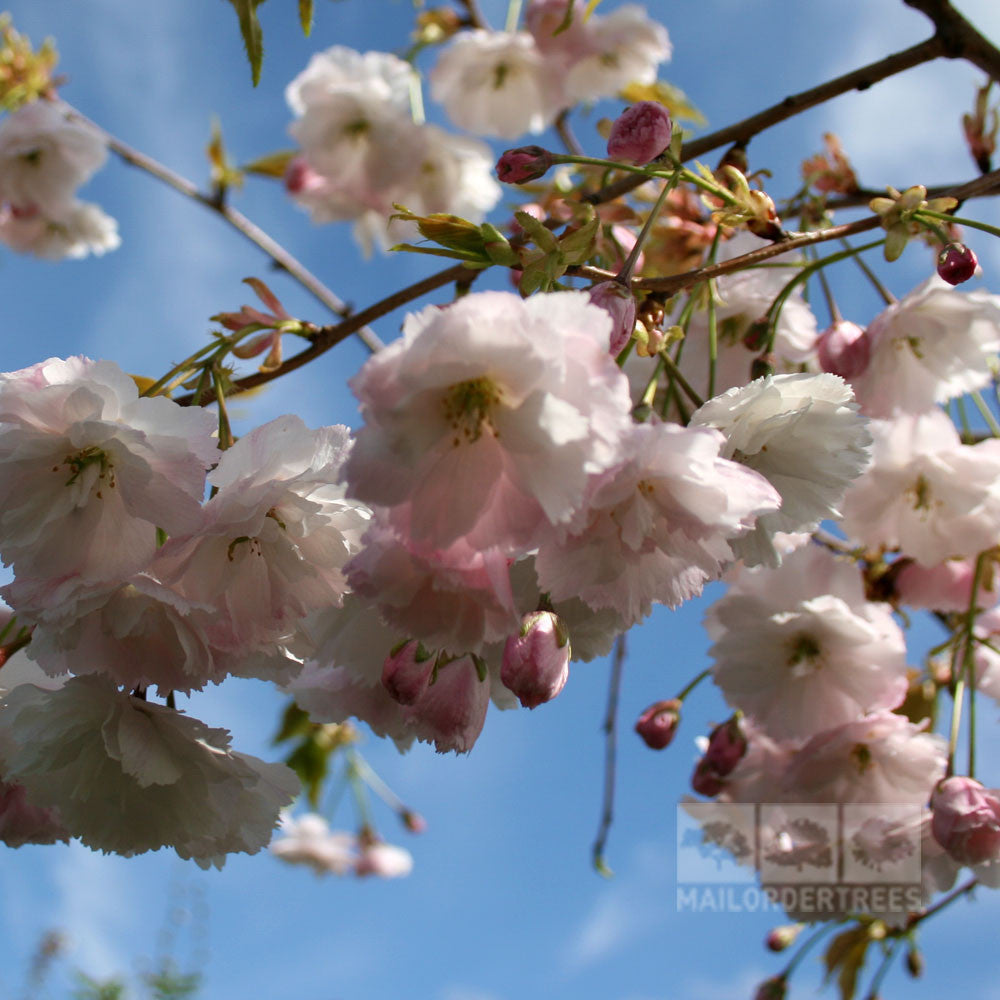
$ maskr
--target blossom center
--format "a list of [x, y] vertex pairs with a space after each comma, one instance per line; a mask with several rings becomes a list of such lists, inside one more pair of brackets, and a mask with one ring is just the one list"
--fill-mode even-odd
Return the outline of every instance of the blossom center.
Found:
[[789, 655], [786, 661], [794, 677], [806, 676], [822, 666], [820, 645], [815, 638], [807, 634], [800, 634], [793, 637], [789, 644]]
[[853, 746], [850, 752], [850, 759], [855, 766], [859, 774], [863, 774], [872, 764], [872, 756], [869, 746], [863, 743], [858, 743]]
[[76, 485], [88, 469], [94, 469], [97, 475], [90, 474], [91, 480], [96, 479], [97, 483], [96, 497], [102, 498], [101, 488], [106, 485], [113, 489], [117, 486], [113, 465], [107, 453], [95, 446], [90, 446], [65, 457], [60, 465], [53, 466], [52, 472], [58, 472], [61, 466], [66, 466], [71, 474], [64, 485], [69, 486]]
[[911, 498], [912, 504], [914, 510], [930, 510], [933, 504], [930, 484], [925, 477], [921, 474], [907, 491], [907, 495]]
[[498, 90], [502, 89], [507, 78], [510, 72], [510, 66], [505, 63], [497, 63], [493, 69], [493, 81], [492, 85], [494, 90]]
[[492, 423], [491, 416], [492, 410], [501, 402], [501, 393], [499, 387], [488, 377], [483, 377], [454, 384], [448, 388], [442, 402], [446, 421], [454, 431], [453, 446], [458, 447], [464, 439], [468, 443], [473, 443], [482, 436], [484, 423], [494, 436], [498, 434]]

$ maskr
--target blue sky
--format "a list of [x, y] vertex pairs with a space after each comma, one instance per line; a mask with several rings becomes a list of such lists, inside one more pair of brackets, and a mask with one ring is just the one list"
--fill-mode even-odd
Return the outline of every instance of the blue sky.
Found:
[[[631, 635], [622, 699], [618, 802], [607, 855], [616, 877], [602, 880], [588, 866], [600, 799], [606, 663], [578, 665], [561, 697], [533, 712], [492, 712], [480, 742], [467, 758], [441, 757], [421, 745], [403, 757], [372, 739], [363, 748], [378, 772], [429, 821], [428, 833], [416, 839], [397, 829], [389, 811], [378, 814], [384, 834], [415, 853], [414, 875], [398, 882], [320, 880], [266, 856], [232, 858], [222, 872], [205, 873], [165, 852], [126, 861], [72, 846], [0, 851], [0, 995], [12, 996], [42, 932], [58, 927], [70, 941], [69, 962], [97, 975], [135, 972], [160, 949], [162, 930], [175, 909], [192, 914], [171, 948], [182, 965], [202, 970], [210, 1000], [399, 1000], [666, 1000], [747, 997], [757, 981], [781, 967], [759, 944], [773, 920], [761, 915], [677, 914], [674, 901], [674, 812], [695, 760], [694, 738], [727, 713], [707, 687], [691, 697], [676, 745], [656, 755], [629, 732], [636, 715], [651, 701], [672, 695], [708, 663], [700, 620], [713, 588], [673, 614], [664, 610]], [[232, 9], [220, 0], [174, 0], [153, 4], [116, 0], [13, 0], [14, 24], [34, 39], [54, 35], [68, 80], [62, 95], [117, 136], [193, 178], [203, 180], [211, 116], [217, 114], [235, 160], [289, 146], [283, 88], [315, 51], [332, 44], [402, 50], [411, 7], [400, 1], [318, 0], [313, 38], [302, 39], [290, 3], [262, 5], [266, 54], [261, 86], [252, 91]], [[3, 369], [16, 369], [52, 355], [87, 353], [154, 377], [205, 341], [211, 315], [250, 300], [242, 277], [269, 277], [262, 255], [211, 215], [133, 169], [113, 161], [81, 192], [119, 220], [123, 247], [105, 258], [58, 264], [0, 256], [6, 333]], [[651, 4], [672, 35], [675, 55], [662, 76], [684, 88], [715, 128], [929, 34], [925, 19], [896, 0], [702, 0], [697, 4]], [[819, 149], [824, 130], [840, 133], [864, 184], [964, 181], [975, 173], [962, 147], [957, 114], [970, 106], [978, 74], [960, 63], [937, 63], [826, 106], [768, 132], [751, 146], [751, 164], [774, 171], [776, 192], [789, 190], [803, 157]], [[313, 227], [272, 182], [251, 179], [235, 202], [343, 296], [361, 307], [437, 268], [428, 258], [401, 256], [360, 260], [346, 226]], [[926, 998], [956, 989], [977, 1000], [998, 997], [994, 941], [999, 896], [984, 894], [939, 921], [927, 943], [928, 973], [919, 984], [891, 975], [884, 993]], [[355, 407], [343, 383], [365, 359], [364, 349], [351, 342], [236, 408], [239, 431], [291, 410], [313, 425], [355, 421]], [[192, 715], [231, 729], [238, 749], [267, 757], [281, 699], [260, 683], [228, 683], [191, 700]], [[912, 247], [885, 280], [900, 296], [925, 277], [930, 266], [926, 251]], [[874, 298], [842, 267], [841, 307], [862, 323], [878, 309]], [[983, 285], [999, 293], [1000, 243], [969, 234], [988, 275]], [[958, 0], [960, 9], [1000, 39], [1000, 11], [993, 0]], [[324, 321], [310, 298], [277, 276], [271, 284], [292, 313]], [[579, 138], [596, 154], [595, 115], [574, 121]], [[401, 312], [375, 325], [384, 340], [398, 333]], [[818, 977], [810, 966], [796, 995], [807, 995]], [[483, 4], [495, 26], [504, 20], [500, 3]], [[984, 760], [996, 760], [997, 738], [989, 735]], [[996, 209], [976, 205], [982, 216], [997, 222]]]

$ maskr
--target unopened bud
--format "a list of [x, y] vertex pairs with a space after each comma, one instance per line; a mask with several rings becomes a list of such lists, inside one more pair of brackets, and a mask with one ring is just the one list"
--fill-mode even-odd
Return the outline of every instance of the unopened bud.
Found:
[[975, 865], [1000, 860], [1000, 792], [985, 788], [977, 781], [969, 777], [953, 776], [940, 781], [931, 796], [930, 805], [932, 811], [931, 832], [937, 842], [959, 864]]
[[709, 737], [709, 743], [704, 758], [719, 776], [726, 776], [733, 770], [746, 753], [748, 742], [738, 715], [734, 715], [727, 721], [715, 727]]
[[650, 749], [661, 750], [668, 746], [672, 741], [680, 721], [681, 702], [676, 699], [671, 699], [657, 702], [647, 708], [640, 716], [635, 726], [635, 730]]
[[759, 985], [753, 1000], [784, 1000], [787, 993], [787, 981], [784, 975], [777, 975], [766, 980]]
[[765, 354], [753, 359], [751, 364], [750, 379], [754, 380], [774, 374], [775, 370], [774, 365], [775, 359], [773, 354]]
[[978, 262], [976, 255], [968, 246], [960, 243], [949, 243], [939, 252], [937, 260], [937, 274], [945, 281], [954, 286], [969, 280], [976, 273]]
[[610, 338], [610, 353], [616, 357], [632, 337], [636, 323], [636, 301], [629, 288], [617, 281], [612, 280], [598, 283], [590, 288], [589, 293], [591, 302], [605, 310], [612, 318], [612, 328]]
[[692, 776], [691, 783], [692, 789], [699, 794], [709, 797], [713, 797], [719, 794], [724, 787], [725, 783], [723, 776], [719, 775], [706, 758], [702, 758], [697, 764]]
[[911, 944], [908, 949], [906, 955], [906, 967], [908, 972], [912, 978], [920, 978], [924, 972], [925, 964], [922, 954], [915, 944]]
[[672, 124], [668, 110], [662, 105], [653, 101], [640, 101], [624, 111], [612, 125], [607, 144], [608, 156], [612, 159], [630, 162], [640, 165], [646, 164], [657, 158], [670, 144], [672, 133]]
[[848, 381], [864, 372], [868, 365], [870, 357], [870, 341], [865, 329], [850, 321], [838, 320], [821, 333], [817, 345], [818, 359], [823, 371], [837, 375]]
[[408, 809], [404, 809], [400, 814], [400, 818], [404, 826], [409, 832], [417, 834], [425, 832], [427, 825], [426, 821], [420, 814]]
[[554, 698], [560, 693], [568, 678], [571, 651], [568, 633], [557, 616], [550, 611], [537, 611], [524, 616], [519, 633], [507, 639], [504, 650], [501, 672], [502, 683], [517, 696], [522, 706], [531, 709]]
[[497, 176], [502, 182], [512, 184], [522, 184], [540, 178], [549, 170], [553, 163], [553, 154], [542, 147], [535, 145], [529, 145], [508, 150], [503, 153], [497, 162], [496, 167]]
[[766, 947], [773, 952], [782, 952], [795, 942], [805, 925], [800, 923], [772, 927], [765, 940]]
[[751, 323], [742, 339], [742, 343], [744, 347], [751, 351], [758, 351], [765, 347], [767, 343], [770, 329], [770, 324], [766, 316], [761, 318]]
[[434, 657], [416, 640], [411, 640], [394, 647], [384, 662], [381, 680], [383, 685], [392, 697], [401, 704], [412, 705], [423, 695], [429, 685], [434, 665]]

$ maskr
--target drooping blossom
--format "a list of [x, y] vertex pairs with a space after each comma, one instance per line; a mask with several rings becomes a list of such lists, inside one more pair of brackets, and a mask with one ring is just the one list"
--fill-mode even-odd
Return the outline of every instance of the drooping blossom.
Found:
[[94, 849], [130, 856], [170, 845], [182, 858], [195, 860], [201, 867], [222, 866], [229, 852], [255, 853], [268, 844], [281, 807], [288, 805], [300, 788], [293, 772], [281, 764], [271, 764], [231, 750], [227, 731], [209, 728], [194, 718], [121, 692], [103, 678], [73, 677], [57, 690], [46, 691], [29, 684], [18, 685], [0, 701], [0, 770], [7, 780], [21, 784], [34, 805], [57, 809], [68, 833]]
[[823, 371], [837, 375], [849, 381], [860, 375], [868, 365], [870, 354], [869, 340], [866, 330], [858, 325], [846, 320], [838, 320], [820, 334], [817, 343], [817, 359]]
[[672, 742], [680, 721], [681, 702], [675, 699], [656, 701], [641, 713], [635, 725], [634, 729], [648, 747], [655, 750], [664, 749]]
[[80, 201], [74, 201], [67, 206], [51, 214], [45, 214], [36, 208], [18, 209], [13, 206], [0, 206], [0, 242], [17, 252], [30, 254], [46, 260], [79, 259], [91, 254], [100, 256], [119, 247], [121, 242], [116, 221], [94, 204]]
[[394, 648], [386, 658], [382, 672], [382, 684], [391, 696], [402, 705], [413, 704], [423, 695], [432, 680], [436, 659], [418, 640], [409, 640]]
[[480, 667], [470, 655], [446, 662], [439, 661], [433, 682], [414, 704], [405, 708], [404, 712], [417, 739], [422, 742], [433, 743], [439, 753], [451, 751], [466, 753], [471, 750], [482, 730], [490, 700], [490, 684], [486, 678], [480, 676]]
[[343, 831], [332, 832], [325, 818], [315, 813], [306, 813], [294, 818], [288, 813], [281, 813], [278, 833], [269, 845], [269, 852], [287, 863], [308, 865], [318, 875], [329, 873], [341, 875], [351, 872], [357, 860], [357, 836]]
[[1000, 442], [991, 439], [974, 445], [963, 445], [951, 421], [938, 409], [918, 416], [902, 415], [891, 421], [874, 420], [868, 425], [874, 439], [871, 467], [849, 488], [843, 503], [843, 529], [849, 537], [872, 547], [896, 548], [928, 567], [953, 557], [971, 557], [995, 545], [1000, 529]]
[[[968, 611], [972, 594], [972, 586], [975, 576], [975, 559], [950, 559], [933, 566], [925, 566], [911, 560], [897, 573], [895, 580], [895, 591], [900, 601], [912, 607], [944, 611]], [[977, 606], [983, 607], [995, 604], [1000, 597], [995, 568], [980, 581], [976, 597]]]
[[68, 841], [69, 835], [61, 823], [57, 809], [34, 806], [28, 799], [22, 786], [0, 781], [0, 841], [13, 849], [28, 844], [50, 844], [60, 841]]
[[578, 596], [593, 608], [612, 607], [631, 625], [648, 615], [654, 602], [676, 606], [696, 594], [734, 558], [729, 540], [749, 529], [758, 515], [776, 510], [781, 498], [761, 475], [719, 456], [725, 440], [713, 428], [652, 423], [634, 425], [621, 450], [622, 464], [596, 479], [584, 509], [557, 539], [542, 544], [535, 559], [540, 585], [556, 601]]
[[864, 414], [885, 418], [901, 413], [922, 414], [934, 405], [989, 385], [1000, 342], [1000, 298], [984, 291], [958, 292], [934, 275], [902, 299], [888, 307], [867, 326], [870, 358], [867, 367], [851, 381]]
[[866, 601], [859, 573], [852, 564], [817, 546], [806, 546], [788, 554], [780, 568], [743, 569], [730, 576], [728, 592], [706, 612], [706, 628], [712, 640], [713, 676], [729, 704], [747, 713], [767, 734], [777, 739], [808, 738], [821, 731], [853, 721], [869, 712], [894, 708], [902, 702], [907, 689], [905, 640], [888, 606]]
[[759, 516], [752, 532], [733, 541], [733, 549], [749, 565], [765, 563], [774, 567], [781, 560], [771, 540], [775, 532], [812, 531], [823, 519], [840, 517], [839, 506], [848, 486], [868, 465], [871, 440], [864, 418], [859, 417], [850, 387], [834, 374], [791, 374], [765, 377], [740, 388], [735, 388], [709, 401], [692, 415], [691, 424], [718, 428], [727, 437], [721, 455], [760, 473], [781, 495], [780, 510]]
[[379, 841], [372, 843], [362, 843], [353, 872], [360, 877], [373, 875], [382, 878], [396, 878], [408, 876], [413, 868], [413, 856], [404, 848]]
[[141, 569], [155, 552], [157, 526], [172, 534], [193, 531], [200, 522], [206, 469], [219, 456], [213, 439], [214, 417], [196, 408], [182, 408], [165, 397], [139, 398], [135, 382], [112, 362], [77, 358], [51, 359], [23, 370], [0, 375], [0, 553], [19, 575], [34, 578], [57, 578], [77, 574], [85, 580], [119, 580]]
[[973, 866], [987, 863], [1000, 865], [1000, 794], [994, 789], [988, 789], [972, 778], [952, 775], [936, 785], [930, 802], [932, 813], [931, 829], [935, 840], [959, 863]]
[[529, 549], [551, 525], [568, 521], [583, 498], [588, 478], [616, 462], [619, 441], [631, 425], [627, 382], [607, 352], [610, 318], [581, 292], [539, 294], [524, 300], [509, 293], [485, 292], [467, 296], [443, 310], [432, 306], [406, 318], [403, 337], [370, 359], [349, 384], [360, 401], [364, 421], [343, 473], [351, 494], [369, 503], [390, 507], [389, 519], [404, 526], [410, 538], [444, 550], [461, 538], [481, 550], [497, 546], [509, 552]]

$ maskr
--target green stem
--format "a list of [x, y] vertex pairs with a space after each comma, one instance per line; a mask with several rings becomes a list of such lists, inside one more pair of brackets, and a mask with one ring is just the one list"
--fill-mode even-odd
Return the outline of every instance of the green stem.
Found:
[[1000, 437], [1000, 425], [983, 399], [981, 394], [977, 389], [970, 394], [974, 403], [979, 410], [994, 437]]
[[677, 701], [683, 702], [688, 696], [694, 688], [711, 675], [711, 668], [706, 668], [692, 679], [675, 697]]
[[659, 357], [663, 360], [664, 366], [672, 379], [673, 379], [679, 384], [693, 404], [698, 408], [704, 405], [704, 401], [694, 388], [690, 384], [686, 379], [675, 362], [669, 355], [667, 351], [664, 350], [659, 353]]
[[885, 949], [884, 957], [871, 981], [865, 1000], [878, 1000], [879, 995], [878, 990], [889, 970], [893, 959], [902, 943], [900, 939], [895, 939]]
[[[890, 306], [896, 302], [895, 296], [885, 287], [877, 276], [860, 256], [854, 258], [856, 264], [881, 297], [886, 306]], [[852, 247], [846, 238], [839, 241], [847, 248]]]
[[789, 962], [782, 974], [786, 979], [790, 977], [809, 951], [829, 932], [838, 925], [831, 922], [823, 925], [800, 945], [795, 954]]
[[[914, 213], [914, 219], [924, 222], [931, 219], [957, 224], [982, 231], [1000, 238], [1000, 228], [975, 220], [932, 211], [925, 209], [921, 209]], [[946, 243], [951, 241], [945, 239]]]
[[677, 186], [680, 178], [680, 171], [676, 170], [663, 186], [657, 199], [646, 220], [638, 237], [615, 280], [628, 286], [633, 276], [638, 258], [669, 193]]
[[969, 729], [968, 772], [970, 777], [975, 777], [976, 751], [976, 670], [974, 648], [974, 633], [978, 596], [983, 577], [986, 553], [980, 553], [976, 561], [971, 589], [970, 600], [965, 626], [965, 640], [963, 648], [963, 667], [967, 682], [969, 694]]
[[217, 368], [213, 366], [212, 375], [213, 389], [218, 408], [219, 438], [219, 446], [222, 451], [231, 447], [234, 442], [226, 404], [225, 395], [220, 374]]
[[[707, 396], [712, 399], [715, 395], [716, 374], [718, 355], [718, 330], [716, 304], [716, 288], [714, 280], [710, 279], [708, 283], [708, 307], [709, 365]], [[708, 261], [709, 266], [715, 263], [721, 234], [721, 228], [717, 228], [710, 250]]]

